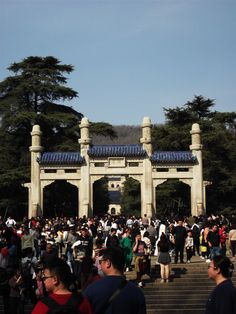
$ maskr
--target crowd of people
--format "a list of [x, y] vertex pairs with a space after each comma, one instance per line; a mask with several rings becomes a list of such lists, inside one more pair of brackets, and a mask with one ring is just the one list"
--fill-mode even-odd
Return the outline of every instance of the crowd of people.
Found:
[[[220, 264], [217, 260], [217, 256], [227, 259], [226, 255], [228, 242], [232, 261], [236, 256], [236, 216], [227, 219], [223, 216], [180, 217], [161, 219], [150, 219], [145, 215], [139, 218], [135, 217], [113, 216], [107, 214], [102, 217], [89, 218], [85, 217], [64, 217], [46, 218], [40, 217], [28, 219], [24, 218], [22, 222], [18, 223], [10, 216], [5, 222], [0, 216], [0, 292], [3, 297], [5, 314], [23, 314], [25, 302], [31, 302], [34, 308], [32, 314], [47, 313], [50, 307], [61, 306], [75, 306], [80, 313], [146, 313], [145, 299], [142, 290], [144, 283], [142, 279], [145, 273], [152, 278], [151, 265], [151, 256], [156, 256], [156, 264], [160, 264], [160, 283], [168, 283], [170, 279], [170, 263], [191, 263], [192, 256], [196, 255], [205, 260], [211, 267], [219, 269], [221, 274]], [[136, 285], [126, 281], [124, 274], [134, 269], [136, 273]]]

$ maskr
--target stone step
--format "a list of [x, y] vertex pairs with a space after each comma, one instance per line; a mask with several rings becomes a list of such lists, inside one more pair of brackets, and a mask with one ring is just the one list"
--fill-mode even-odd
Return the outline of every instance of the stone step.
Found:
[[[185, 293], [185, 297], [187, 297], [195, 291], [198, 290], [198, 291], [201, 289], [195, 289], [191, 291], [190, 289], [178, 289], [177, 292], [175, 287], [175, 289], [167, 288], [159, 290], [157, 289], [149, 289], [147, 290], [146, 286], [144, 287], [145, 295], [149, 296], [150, 295], [156, 295], [154, 296], [161, 295], [166, 295], [168, 292], [168, 295], [177, 295]], [[213, 286], [209, 287], [202, 287], [201, 294], [205, 294], [209, 292], [209, 290], [213, 289], [215, 287]], [[201, 288], [200, 286], [199, 288]]]
[[[159, 294], [158, 299], [158, 304], [169, 302], [168, 303], [178, 302], [179, 300], [179, 296], [174, 296], [168, 295], [168, 301], [165, 296], [160, 296]], [[204, 294], [192, 296], [188, 298], [186, 298], [188, 302], [194, 302], [198, 301], [200, 303], [204, 303], [206, 298], [205, 297], [206, 295]], [[157, 303], [157, 297], [155, 296], [148, 296], [146, 299], [148, 300], [148, 304]]]
[[[171, 281], [168, 283], [160, 283], [160, 266], [156, 264], [156, 259], [152, 259], [152, 280], [148, 277], [144, 276], [145, 286], [143, 290], [145, 295], [147, 307], [147, 314], [205, 314], [205, 304], [210, 293], [215, 286], [214, 282], [209, 279], [207, 273], [207, 269], [208, 263], [198, 257], [193, 257], [192, 263], [182, 264], [171, 264]], [[235, 285], [236, 283], [236, 276], [235, 272], [232, 279]]]
[[179, 303], [171, 304], [165, 303], [167, 304], [149, 304], [148, 306], [148, 310], [151, 309], [157, 309], [158, 307], [164, 310], [171, 309], [173, 308], [181, 310], [184, 309], [203, 309], [205, 304], [200, 304], [197, 302], [192, 302], [189, 304], [184, 304], [181, 302]]
[[174, 309], [176, 308], [170, 309], [161, 309], [155, 308], [157, 309], [149, 309], [147, 310], [147, 314], [204, 314], [204, 308], [194, 309]]

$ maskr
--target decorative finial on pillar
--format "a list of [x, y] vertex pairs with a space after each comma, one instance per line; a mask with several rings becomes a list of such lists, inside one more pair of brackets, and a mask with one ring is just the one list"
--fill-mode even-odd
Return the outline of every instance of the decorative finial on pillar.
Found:
[[34, 125], [32, 129], [31, 135], [32, 137], [32, 146], [30, 146], [29, 150], [32, 152], [40, 152], [44, 149], [43, 148], [41, 145], [41, 137], [42, 133], [40, 129], [40, 126], [38, 125]]
[[85, 150], [87, 151], [91, 142], [91, 138], [89, 136], [89, 129], [90, 125], [89, 121], [87, 117], [83, 117], [79, 126], [80, 128], [80, 138], [78, 142], [79, 142], [81, 149], [81, 155], [84, 155], [85, 152], [83, 151]]
[[200, 137], [201, 132], [199, 124], [195, 123], [192, 126], [192, 131], [191, 129], [190, 133], [192, 136], [192, 144], [190, 146], [190, 150], [202, 150], [203, 146], [201, 143], [201, 135]]
[[143, 122], [141, 126], [142, 128], [142, 138], [140, 139], [140, 143], [143, 144], [143, 150], [144, 148], [149, 156], [152, 154], [151, 133], [151, 119], [148, 117], [144, 117], [143, 120]]

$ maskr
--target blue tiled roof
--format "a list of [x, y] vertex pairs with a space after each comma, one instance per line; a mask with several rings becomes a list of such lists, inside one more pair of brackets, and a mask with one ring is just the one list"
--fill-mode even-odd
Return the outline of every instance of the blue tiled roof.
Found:
[[67, 165], [75, 165], [83, 163], [84, 159], [80, 154], [79, 152], [44, 152], [38, 160], [39, 164], [42, 165], [56, 165], [60, 164]]
[[[88, 155], [92, 157], [141, 157], [146, 157], [147, 155], [146, 151], [142, 147], [141, 145], [133, 145], [95, 145], [91, 147], [88, 151]], [[40, 165], [76, 165], [84, 163], [84, 159], [79, 152], [43, 152], [38, 160]], [[155, 151], [150, 158], [152, 162], [163, 163], [175, 162], [184, 163], [195, 163], [197, 159], [192, 153], [191, 151]]]
[[110, 157], [108, 156], [115, 157], [130, 157], [134, 156], [143, 157], [147, 155], [145, 150], [143, 150], [142, 145], [135, 144], [131, 144], [127, 145], [92, 145], [88, 151], [88, 155], [92, 157]]
[[196, 158], [192, 153], [191, 151], [155, 151], [152, 155], [150, 159], [154, 162], [161, 163], [177, 162], [182, 163], [195, 163], [197, 159]]

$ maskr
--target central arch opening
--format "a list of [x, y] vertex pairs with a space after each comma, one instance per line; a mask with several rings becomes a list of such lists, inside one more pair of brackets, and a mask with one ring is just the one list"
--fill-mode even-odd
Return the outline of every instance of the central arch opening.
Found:
[[73, 185], [69, 183], [65, 180], [56, 180], [55, 182], [49, 185], [44, 188], [44, 202], [43, 209], [44, 207], [43, 213], [44, 217], [49, 218], [58, 216], [59, 217], [73, 217], [78, 215], [78, 189]]
[[109, 201], [108, 186], [108, 179], [105, 177], [104, 177], [99, 180], [95, 181], [93, 185], [93, 215], [102, 215], [108, 212], [109, 205], [110, 199]]
[[191, 213], [191, 193], [189, 185], [183, 183], [176, 179], [169, 179], [169, 180], [156, 187], [156, 216], [160, 217], [189, 216]]
[[141, 186], [139, 181], [132, 178], [132, 177], [128, 177], [124, 183], [123, 191], [121, 199], [121, 203], [122, 213], [128, 216], [130, 215], [134, 215], [138, 217], [141, 215]]

